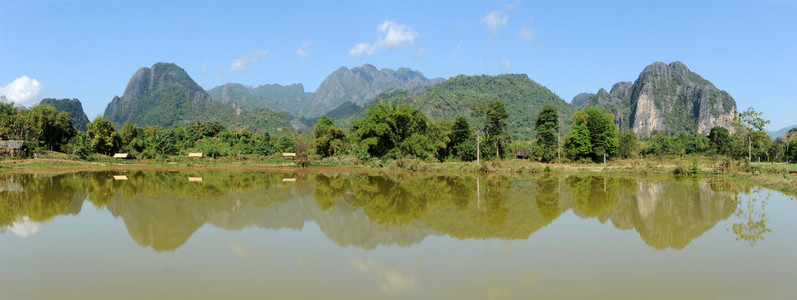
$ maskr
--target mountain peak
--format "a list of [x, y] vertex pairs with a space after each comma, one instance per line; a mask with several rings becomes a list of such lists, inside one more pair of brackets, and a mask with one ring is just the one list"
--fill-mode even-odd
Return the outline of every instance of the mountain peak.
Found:
[[313, 118], [320, 116], [346, 102], [351, 102], [356, 105], [361, 105], [383, 93], [395, 90], [407, 90], [414, 94], [418, 94], [440, 81], [427, 79], [421, 72], [405, 68], [401, 68], [395, 71], [389, 68], [378, 69], [375, 65], [367, 64], [349, 69], [343, 66], [328, 76], [316, 90], [312, 98], [304, 103], [299, 113], [301, 117]]
[[635, 82], [619, 82], [612, 87], [608, 95], [599, 91], [597, 95], [590, 98], [583, 106], [598, 106], [617, 116], [616, 122], [620, 129], [631, 128], [640, 136], [648, 136], [657, 131], [663, 131], [672, 134], [682, 131], [705, 134], [713, 127], [718, 126], [729, 128], [736, 111], [735, 101], [727, 92], [717, 89], [712, 83], [693, 72], [682, 62], [676, 61], [669, 64], [655, 62], [645, 67]]

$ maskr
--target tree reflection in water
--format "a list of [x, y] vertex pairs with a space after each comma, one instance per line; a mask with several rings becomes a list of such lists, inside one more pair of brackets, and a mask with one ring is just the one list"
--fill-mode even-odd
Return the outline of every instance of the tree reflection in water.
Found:
[[[98, 172], [51, 176], [3, 175], [0, 180], [8, 186], [20, 187], [0, 189], [0, 228], [8, 228], [24, 218], [41, 223], [58, 215], [77, 214], [85, 199], [123, 220], [131, 237], [141, 246], [166, 251], [178, 249], [205, 223], [231, 231], [251, 227], [274, 229], [287, 228], [301, 230], [306, 221], [313, 221], [329, 239], [343, 247], [351, 245], [365, 249], [394, 244], [405, 246], [421, 242], [428, 235], [444, 235], [459, 239], [526, 239], [570, 210], [578, 217], [612, 223], [617, 229], [637, 231], [644, 242], [656, 249], [682, 249], [695, 239], [737, 211], [738, 185], [728, 181], [713, 179], [666, 180], [625, 177], [574, 176], [560, 177], [550, 175], [535, 177], [406, 174], [310, 173], [212, 172], [127, 172], [128, 181], [114, 181], [113, 173]], [[755, 245], [768, 231], [764, 211], [766, 200], [756, 202], [752, 199], [738, 209], [737, 216], [749, 221], [732, 226], [736, 236]], [[186, 177], [203, 177], [203, 182], [189, 182]], [[282, 182], [284, 177], [296, 178], [295, 182]]]
[[[737, 218], [743, 222], [732, 225], [732, 231], [736, 236], [736, 241], [747, 241], [752, 248], [757, 243], [764, 240], [764, 235], [772, 230], [766, 226], [768, 219], [765, 213], [765, 209], [771, 195], [767, 194], [763, 199], [758, 199], [749, 191], [748, 196], [743, 205], [740, 205], [736, 213]], [[761, 192], [758, 189], [753, 192]]]

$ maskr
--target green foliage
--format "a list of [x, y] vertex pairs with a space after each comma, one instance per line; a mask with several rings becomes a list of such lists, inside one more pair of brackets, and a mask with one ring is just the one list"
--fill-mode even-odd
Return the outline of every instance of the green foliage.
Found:
[[543, 162], [550, 162], [556, 158], [558, 149], [558, 141], [559, 119], [558, 112], [554, 106], [550, 105], [546, 105], [541, 111], [538, 116], [535, 123], [535, 127], [537, 134], [537, 143], [538, 149], [537, 154]]
[[358, 146], [357, 150], [372, 157], [383, 157], [388, 155], [392, 157], [415, 156], [423, 159], [428, 153], [428, 141], [424, 136], [428, 125], [426, 116], [419, 110], [410, 108], [406, 106], [395, 105], [388, 101], [384, 101], [380, 104], [371, 108], [366, 114], [364, 119], [355, 122], [351, 131], [352, 139]]
[[604, 156], [608, 158], [618, 155], [619, 145], [616, 135], [616, 128], [613, 115], [604, 113], [603, 109], [592, 107], [587, 107], [574, 115], [574, 124], [570, 134], [568, 150], [572, 158], [576, 160], [587, 158], [597, 161], [602, 160]]
[[755, 111], [751, 106], [745, 112], [738, 112], [733, 121], [733, 125], [737, 130], [737, 134], [748, 142], [748, 161], [752, 161], [753, 144], [756, 144], [756, 149], [758, 153], [761, 149], [760, 145], [766, 140], [770, 140], [763, 127], [771, 122], [760, 117], [763, 113]]
[[284, 135], [280, 137], [278, 144], [278, 148], [281, 152], [286, 153], [291, 153], [295, 152], [295, 142], [291, 137], [287, 135]]
[[85, 114], [81, 102], [77, 99], [61, 99], [45, 98], [40, 101], [39, 105], [49, 105], [53, 107], [58, 111], [67, 113], [71, 120], [75, 129], [84, 133], [87, 129], [87, 125], [90, 121]]
[[328, 116], [324, 116], [315, 124], [314, 136], [316, 153], [323, 157], [328, 157], [336, 154], [337, 153], [341, 153], [346, 150], [346, 142], [347, 136], [345, 130], [334, 127], [334, 120]]
[[506, 132], [508, 116], [504, 102], [500, 100], [494, 100], [484, 104], [478, 104], [473, 107], [474, 115], [478, 117], [482, 115], [484, 127], [483, 131], [485, 134], [485, 141], [482, 145], [481, 153], [484, 158], [492, 157], [492, 153], [496, 154], [495, 158], [501, 158], [506, 149], [506, 145], [511, 141]]
[[121, 147], [122, 139], [120, 135], [115, 131], [114, 124], [110, 121], [101, 117], [96, 117], [94, 121], [88, 124], [87, 134], [90, 140], [90, 145], [96, 152], [108, 155], [113, 155]]
[[29, 123], [33, 131], [33, 140], [38, 140], [46, 147], [52, 150], [61, 151], [61, 146], [66, 144], [69, 140], [77, 134], [67, 113], [59, 112], [49, 105], [37, 105], [30, 109], [27, 115], [30, 119]]
[[[245, 129], [257, 133], [282, 134], [289, 133], [293, 130], [290, 121], [294, 118], [284, 112], [277, 111], [264, 107], [254, 107], [250, 110], [243, 110], [240, 105], [233, 103], [224, 103], [215, 100], [203, 89], [181, 68], [173, 64], [157, 63], [150, 69], [144, 68], [131, 79], [132, 87], [136, 92], [114, 101], [106, 108], [106, 117], [119, 124], [129, 122], [138, 126], [151, 126], [166, 127], [201, 122], [215, 121], [227, 127]], [[153, 78], [153, 82], [148, 81]]]
[[585, 159], [589, 159], [590, 155], [593, 153], [589, 130], [585, 124], [574, 124], [565, 144], [570, 157], [576, 160]]
[[568, 120], [575, 108], [564, 101], [545, 87], [531, 80], [524, 74], [508, 74], [495, 76], [484, 75], [478, 76], [470, 76], [460, 75], [435, 85], [419, 96], [413, 96], [408, 93], [395, 93], [387, 98], [395, 102], [400, 99], [405, 103], [426, 113], [431, 119], [452, 121], [464, 116], [475, 127], [480, 128], [484, 127], [484, 115], [471, 114], [474, 107], [500, 99], [505, 103], [505, 110], [511, 112], [506, 119], [506, 132], [508, 136], [527, 138], [535, 137], [535, 118], [545, 105], [553, 105], [564, 118]]
[[635, 132], [631, 129], [628, 129], [618, 134], [618, 145], [619, 143], [618, 151], [618, 155], [622, 158], [632, 158], [636, 157], [639, 153], [639, 144], [637, 136]]
[[473, 140], [470, 125], [465, 117], [459, 117], [454, 123], [451, 130], [450, 143], [450, 149], [451, 147], [450, 155], [464, 161], [470, 161], [475, 160], [476, 152], [476, 146]]
[[77, 133], [73, 126], [72, 122], [67, 113], [58, 111], [50, 105], [37, 105], [28, 110], [17, 108], [10, 104], [0, 102], [0, 139], [15, 140], [21, 140], [26, 141], [26, 146], [37, 148], [42, 146], [50, 150], [61, 151], [63, 146], [67, 144]]
[[726, 128], [717, 126], [712, 128], [708, 136], [710, 147], [714, 152], [720, 155], [725, 155], [730, 152], [731, 144], [732, 140], [728, 130]]
[[793, 140], [786, 143], [785, 148], [786, 146], [785, 155], [786, 157], [790, 163], [794, 163], [797, 162], [797, 140]]

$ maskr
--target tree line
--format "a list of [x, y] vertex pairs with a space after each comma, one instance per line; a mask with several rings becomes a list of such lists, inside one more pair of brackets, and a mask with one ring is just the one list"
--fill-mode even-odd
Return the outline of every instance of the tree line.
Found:
[[713, 127], [707, 136], [682, 132], [672, 135], [657, 131], [647, 138], [639, 138], [632, 129], [618, 131], [612, 115], [599, 108], [587, 107], [574, 114], [568, 131], [564, 133], [560, 114], [554, 106], [545, 105], [534, 121], [535, 138], [530, 141], [517, 141], [506, 131], [509, 114], [503, 101], [495, 100], [471, 106], [471, 116], [484, 126], [473, 127], [463, 115], [453, 121], [433, 120], [417, 109], [384, 98], [365, 113], [362, 119], [353, 121], [350, 129], [335, 127], [335, 120], [327, 116], [320, 118], [309, 135], [290, 132], [278, 136], [241, 129], [232, 129], [214, 121], [164, 127], [152, 126], [142, 128], [127, 122], [120, 127], [101, 116], [88, 123], [86, 133], [75, 129], [68, 115], [42, 103], [27, 109], [0, 102], [0, 140], [26, 140], [24, 152], [28, 155], [43, 150], [60, 151], [85, 160], [95, 154], [112, 155], [119, 152], [131, 153], [137, 158], [160, 159], [199, 151], [210, 157], [227, 157], [245, 155], [270, 155], [281, 152], [296, 152], [300, 157], [320, 159], [341, 156], [353, 156], [362, 161], [411, 158], [438, 162], [455, 161], [471, 162], [477, 159], [500, 159], [514, 156], [516, 149], [528, 149], [532, 159], [542, 162], [601, 162], [618, 158], [631, 158], [655, 155], [719, 155], [743, 160], [777, 162], [797, 160], [797, 129], [790, 130], [786, 138], [769, 139], [763, 128], [768, 122], [752, 109], [738, 113], [731, 131], [722, 127]]

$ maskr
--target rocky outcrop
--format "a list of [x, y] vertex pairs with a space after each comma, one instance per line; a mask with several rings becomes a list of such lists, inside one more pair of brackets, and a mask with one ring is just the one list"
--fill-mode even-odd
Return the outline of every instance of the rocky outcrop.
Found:
[[156, 63], [150, 68], [143, 67], [136, 71], [129, 81], [122, 97], [115, 96], [105, 109], [105, 117], [117, 124], [129, 122], [139, 126], [168, 126], [178, 124], [185, 121], [194, 121], [197, 114], [210, 107], [219, 104], [186, 73], [183, 69], [172, 63]]
[[717, 89], [712, 83], [691, 71], [683, 63], [677, 62], [666, 64], [658, 62], [646, 67], [634, 83], [620, 82], [614, 85], [609, 93], [602, 89], [595, 95], [589, 98], [581, 107], [594, 106], [603, 108], [616, 116], [616, 123], [620, 129], [632, 128], [639, 136], [648, 136], [657, 131], [673, 134], [682, 131], [693, 133], [708, 134], [711, 128], [719, 126], [733, 130], [731, 123], [736, 113], [736, 102], [727, 92]]
[[149, 68], [141, 68], [131, 78], [122, 96], [113, 98], [106, 108], [105, 117], [120, 126], [126, 122], [142, 127], [149, 126], [161, 126], [184, 125], [196, 122], [206, 122], [215, 120], [232, 129], [244, 129], [257, 133], [268, 132], [273, 134], [281, 133], [293, 127], [290, 122], [293, 117], [284, 112], [279, 112], [263, 106], [262, 99], [252, 94], [249, 88], [239, 84], [228, 84], [213, 90], [217, 100], [198, 85], [182, 68], [170, 63], [158, 63]]
[[341, 67], [326, 78], [315, 92], [312, 98], [305, 102], [299, 112], [299, 116], [312, 118], [320, 116], [329, 111], [348, 101], [360, 106], [385, 92], [396, 90], [408, 90], [416, 94], [422, 93], [427, 88], [443, 80], [441, 79], [428, 79], [421, 72], [403, 68], [397, 70], [387, 69], [378, 69], [372, 65], [367, 64], [350, 69], [345, 67]]
[[279, 84], [270, 84], [262, 85], [252, 89], [252, 93], [263, 99], [266, 105], [274, 109], [285, 111], [294, 115], [298, 115], [301, 108], [305, 101], [309, 99], [308, 94], [304, 90], [303, 84], [299, 83], [284, 86]]

